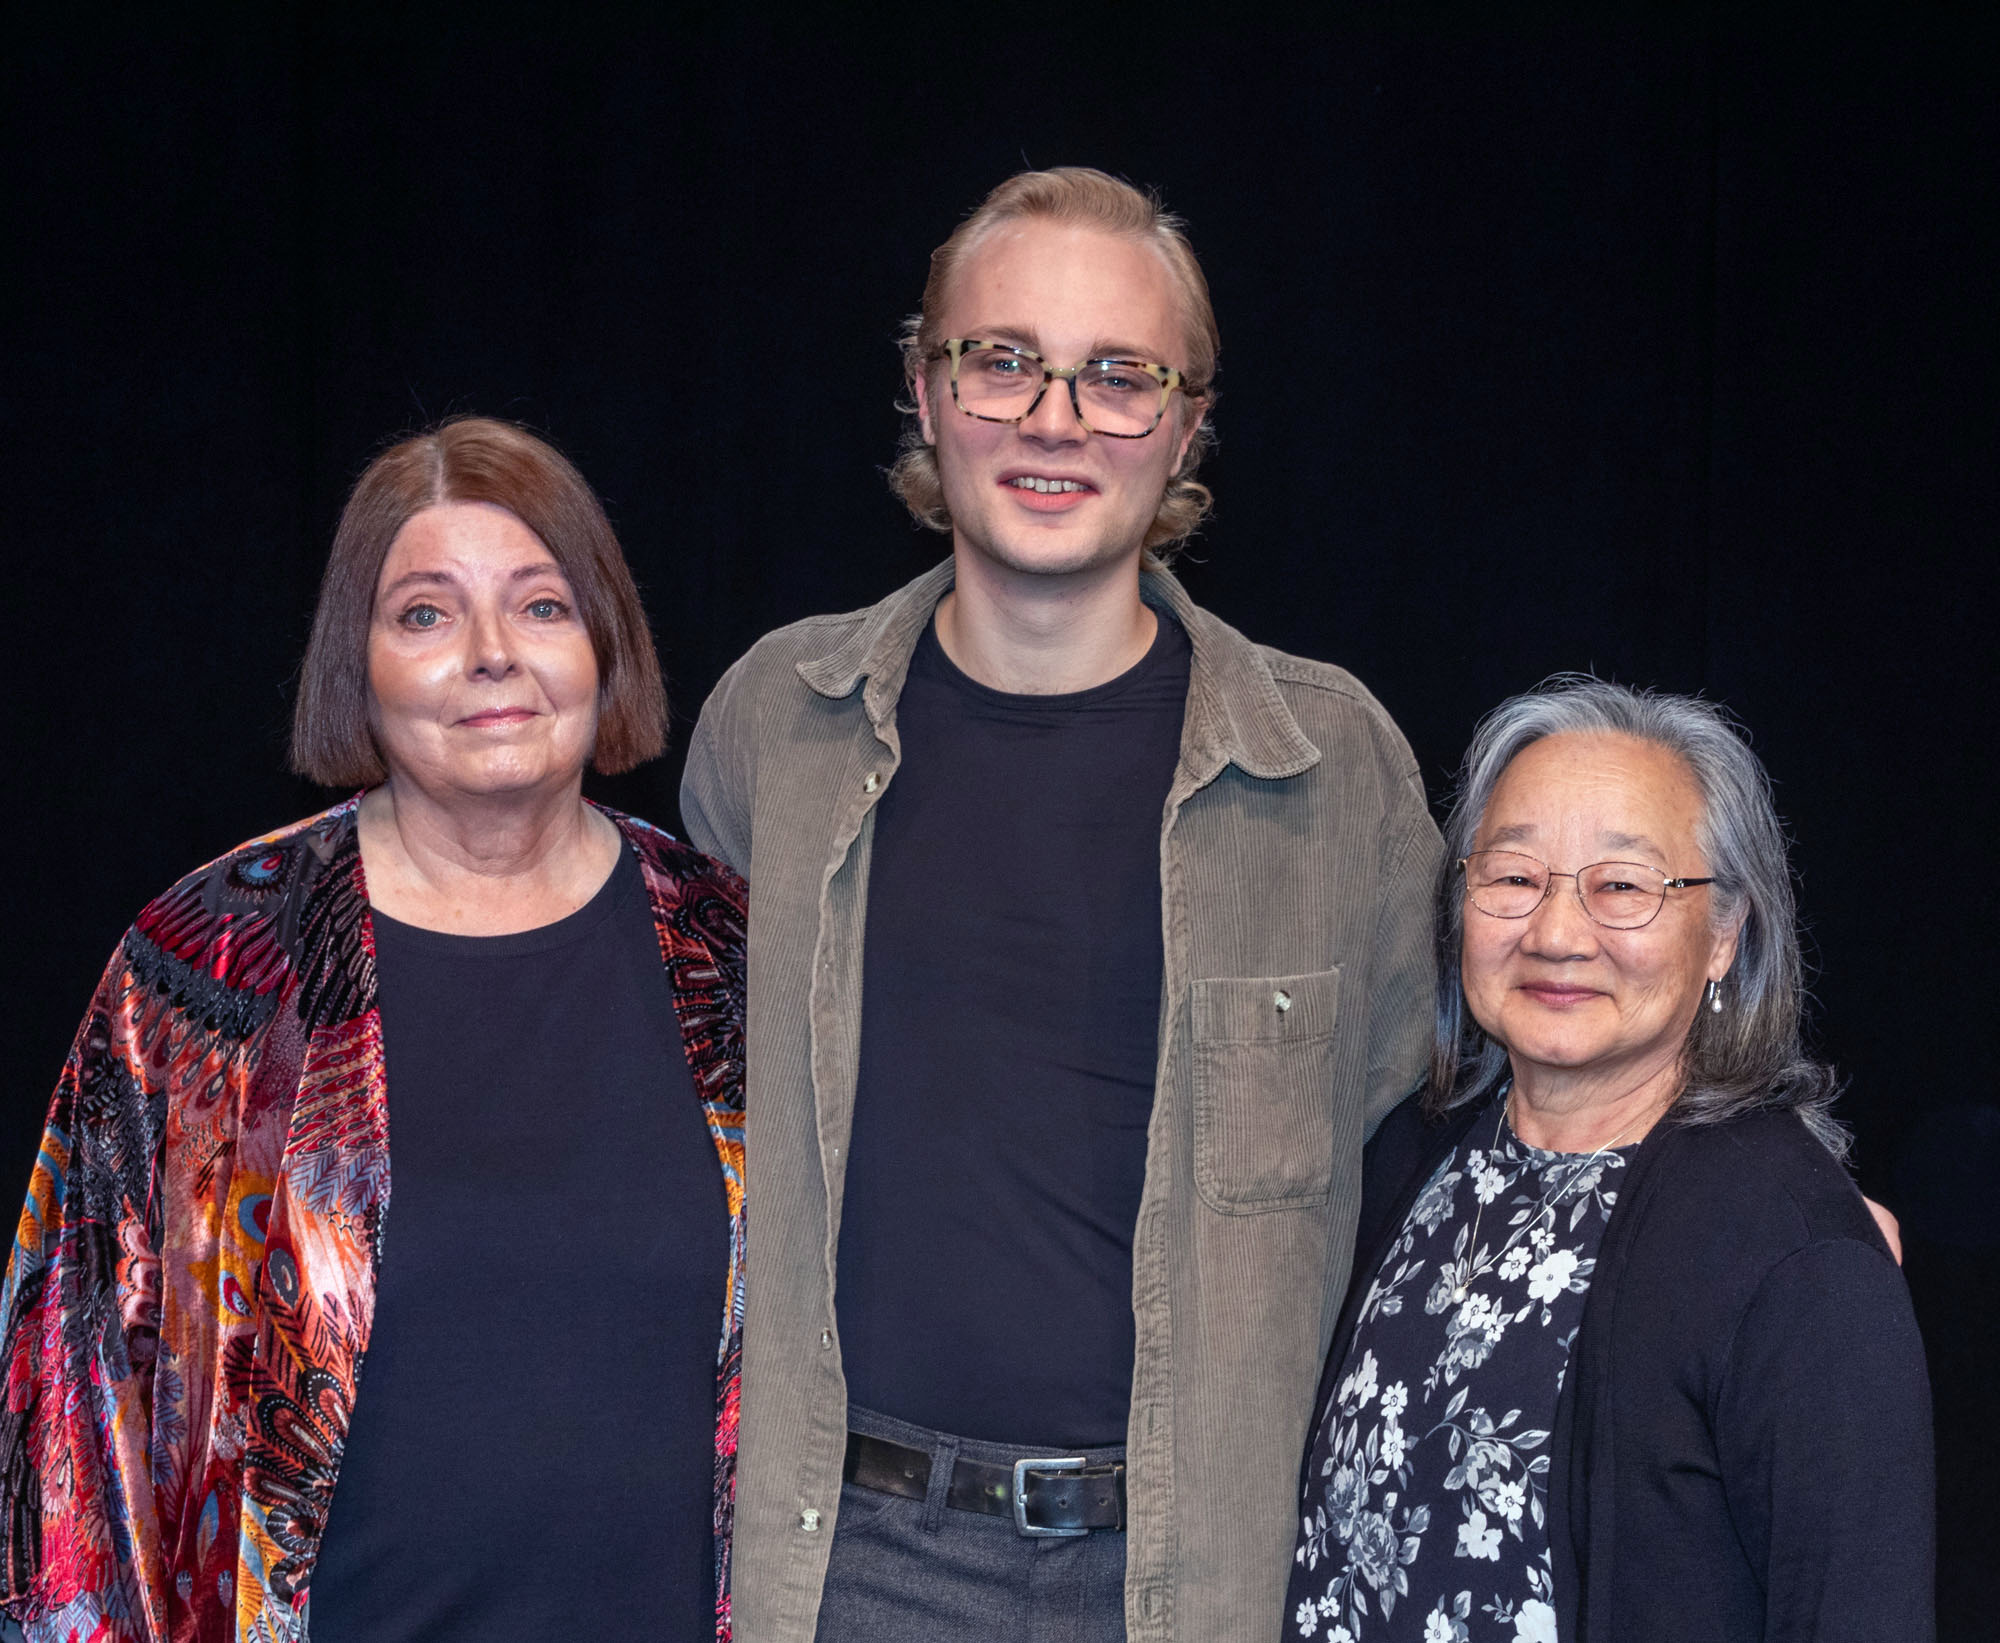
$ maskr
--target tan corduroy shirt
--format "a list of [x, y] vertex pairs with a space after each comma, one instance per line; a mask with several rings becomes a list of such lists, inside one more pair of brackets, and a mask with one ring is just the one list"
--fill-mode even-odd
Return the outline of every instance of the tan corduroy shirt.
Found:
[[[1194, 604], [1171, 576], [1146, 576], [1144, 596], [1184, 625], [1194, 653], [1180, 755], [1161, 825], [1164, 962], [1156, 1093], [1133, 1253], [1136, 1350], [1128, 1440], [1127, 1625], [1139, 1643], [1265, 1643], [1277, 1635], [1296, 1525], [1298, 1465], [1322, 1359], [1348, 1273], [1364, 1137], [1421, 1075], [1431, 1010], [1430, 893], [1440, 848], [1411, 752], [1382, 708], [1345, 671], [1258, 647]], [[869, 610], [805, 620], [765, 637], [725, 675], [705, 707], [691, 746], [681, 804], [693, 842], [748, 876], [747, 1283], [733, 1590], [738, 1643], [811, 1643], [840, 1494], [847, 1407], [835, 1310], [835, 1257], [856, 1080], [873, 809], [898, 772], [897, 702], [914, 646], [954, 577], [948, 561]]]

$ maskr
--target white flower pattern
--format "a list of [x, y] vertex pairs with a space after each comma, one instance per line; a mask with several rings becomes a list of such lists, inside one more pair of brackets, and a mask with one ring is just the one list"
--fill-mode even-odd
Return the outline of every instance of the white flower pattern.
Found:
[[1502, 1532], [1498, 1529], [1487, 1529], [1485, 1512], [1475, 1509], [1468, 1512], [1466, 1520], [1459, 1528], [1456, 1556], [1499, 1562], [1499, 1543]]
[[1558, 1643], [1554, 1609], [1548, 1602], [1530, 1598], [1514, 1614], [1514, 1643]]
[[1364, 1292], [1355, 1335], [1330, 1398], [1318, 1415], [1295, 1559], [1289, 1637], [1324, 1643], [1555, 1643], [1554, 1593], [1546, 1523], [1549, 1430], [1602, 1236], [1630, 1150], [1600, 1155], [1557, 1154], [1528, 1147], [1511, 1134], [1491, 1107], [1426, 1183]]
[[1554, 1249], [1529, 1270], [1528, 1293], [1532, 1299], [1547, 1303], [1569, 1286], [1579, 1262], [1576, 1252], [1565, 1249]]

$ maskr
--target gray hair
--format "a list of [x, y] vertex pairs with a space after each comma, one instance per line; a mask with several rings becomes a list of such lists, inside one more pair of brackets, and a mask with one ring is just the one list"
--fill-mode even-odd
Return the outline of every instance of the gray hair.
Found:
[[1802, 1045], [1803, 967], [1785, 833], [1774, 806], [1768, 776], [1739, 727], [1719, 705], [1699, 698], [1622, 686], [1582, 674], [1561, 674], [1503, 703], [1480, 723], [1466, 754], [1445, 829], [1445, 858], [1438, 889], [1439, 985], [1431, 1076], [1425, 1102], [1435, 1114], [1491, 1095], [1507, 1077], [1508, 1053], [1471, 1018], [1460, 976], [1465, 901], [1457, 863], [1468, 854], [1492, 793], [1511, 761], [1533, 742], [1563, 732], [1620, 734], [1659, 746], [1684, 761], [1703, 799], [1697, 839], [1714, 880], [1713, 915], [1719, 925], [1742, 917], [1736, 956], [1721, 984], [1723, 1011], [1698, 1010], [1682, 1055], [1684, 1084], [1670, 1112], [1676, 1123], [1713, 1124], [1756, 1109], [1790, 1109], [1836, 1158], [1845, 1158], [1850, 1137], [1829, 1111], [1838, 1087], [1831, 1069], [1805, 1055]]

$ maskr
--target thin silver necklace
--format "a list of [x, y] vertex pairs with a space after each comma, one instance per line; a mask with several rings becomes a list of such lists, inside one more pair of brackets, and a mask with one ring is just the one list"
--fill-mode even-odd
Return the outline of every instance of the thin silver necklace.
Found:
[[[1475, 1194], [1477, 1204], [1468, 1257], [1472, 1263], [1453, 1293], [1454, 1300], [1463, 1303], [1472, 1284], [1495, 1266], [1522, 1236], [1536, 1226], [1587, 1174], [1591, 1165], [1615, 1148], [1639, 1123], [1635, 1122], [1596, 1150], [1558, 1186], [1546, 1193], [1531, 1215], [1519, 1225], [1505, 1242], [1484, 1261], [1477, 1260], [1479, 1230], [1483, 1216], [1484, 1201]], [[1501, 1128], [1507, 1121], [1512, 1095], [1511, 1087], [1501, 1102], [1489, 1154], [1497, 1151]]]

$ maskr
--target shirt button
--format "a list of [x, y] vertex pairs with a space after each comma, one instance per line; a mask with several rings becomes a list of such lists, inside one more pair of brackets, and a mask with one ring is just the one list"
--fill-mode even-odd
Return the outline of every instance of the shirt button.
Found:
[[864, 793], [872, 795], [877, 792], [880, 785], [878, 774], [870, 771], [864, 779], [862, 786]]
[[830, 1329], [823, 1329], [820, 1336], [820, 1346], [822, 1350], [829, 1350], [834, 1342]]
[[805, 1533], [816, 1533], [820, 1527], [821, 1515], [817, 1509], [808, 1508], [801, 1511], [799, 1518], [799, 1526]]
[[1281, 1013], [1289, 1011], [1292, 1006], [1292, 998], [1288, 992], [1281, 989], [1274, 993], [1274, 1006]]

